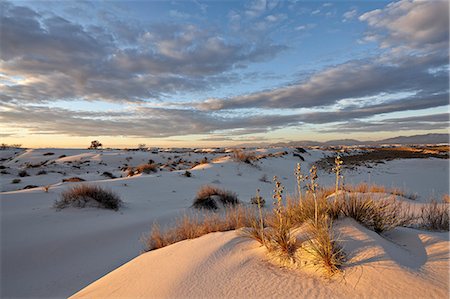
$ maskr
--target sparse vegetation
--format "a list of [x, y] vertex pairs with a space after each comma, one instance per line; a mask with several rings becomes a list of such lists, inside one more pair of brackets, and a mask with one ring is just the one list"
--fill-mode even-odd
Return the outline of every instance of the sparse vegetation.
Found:
[[259, 180], [260, 181], [266, 183], [270, 183], [270, 182], [267, 177], [267, 174], [263, 173]]
[[231, 205], [235, 205], [239, 203], [239, 201], [236, 194], [230, 191], [224, 190], [214, 186], [208, 185], [203, 185], [198, 191], [195, 199], [194, 200], [193, 207], [201, 209], [215, 210], [219, 208], [218, 204], [220, 203], [224, 206]]
[[14, 179], [11, 181], [11, 184], [17, 184], [21, 182], [21, 179], [16, 179], [18, 178]]
[[85, 180], [79, 177], [70, 177], [72, 178], [67, 178], [62, 180], [62, 182], [80, 182], [85, 181]]
[[262, 207], [265, 205], [265, 199], [261, 197], [259, 188], [258, 190], [257, 188], [255, 196], [251, 198], [251, 204], [255, 204]]
[[13, 149], [20, 149], [22, 145], [20, 144], [8, 144], [2, 143], [0, 146], [0, 150]]
[[33, 185], [27, 185], [21, 189], [23, 189], [23, 190], [36, 188], [39, 186]]
[[102, 177], [103, 176], [107, 177], [111, 179], [115, 179], [117, 177], [115, 176], [110, 172], [106, 171], [102, 173]]
[[449, 231], [449, 223], [450, 213], [448, 204], [444, 203], [439, 203], [433, 199], [431, 202], [423, 206], [421, 209], [419, 219], [420, 217], [420, 226], [426, 229], [440, 231]]
[[246, 152], [242, 150], [238, 149], [237, 149], [233, 151], [232, 156], [233, 160], [234, 160], [237, 162], [242, 162], [248, 164], [253, 164], [253, 162], [257, 160], [257, 158], [255, 154], [250, 152]]
[[345, 263], [345, 254], [342, 248], [338, 243], [332, 227], [332, 223], [330, 219], [326, 217], [321, 217], [317, 223], [309, 223], [308, 236], [308, 240], [304, 242], [303, 249], [311, 255], [313, 264], [320, 265], [325, 272], [326, 276], [331, 276], [339, 272], [341, 268]]
[[138, 166], [137, 166], [135, 170], [138, 173], [143, 173], [148, 174], [153, 173], [158, 171], [158, 166], [155, 164], [142, 164]]
[[81, 184], [72, 187], [62, 193], [60, 199], [53, 204], [56, 209], [62, 209], [68, 207], [73, 207], [82, 208], [90, 206], [108, 209], [117, 210], [122, 206], [122, 202], [117, 194], [109, 190], [104, 189], [99, 186], [86, 184]]
[[208, 212], [204, 214], [185, 215], [177, 220], [175, 226], [169, 229], [162, 231], [159, 225], [155, 223], [149, 235], [143, 238], [143, 241], [145, 246], [144, 250], [149, 251], [163, 247], [183, 240], [196, 238], [212, 232], [227, 231], [250, 226], [251, 222], [254, 221], [254, 215], [253, 211], [239, 206], [234, 207], [229, 207], [225, 209], [225, 213], [221, 215], [217, 213]]
[[19, 170], [18, 176], [21, 177], [25, 177], [30, 175], [26, 172], [28, 171], [22, 170], [20, 172]]

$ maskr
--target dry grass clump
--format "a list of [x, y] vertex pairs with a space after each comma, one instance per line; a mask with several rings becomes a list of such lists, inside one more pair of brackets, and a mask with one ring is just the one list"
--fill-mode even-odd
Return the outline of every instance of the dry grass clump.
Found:
[[77, 177], [70, 177], [72, 178], [63, 179], [62, 182], [80, 182], [85, 181], [84, 179]]
[[304, 242], [302, 248], [311, 255], [313, 264], [320, 265], [325, 272], [327, 276], [331, 276], [339, 272], [341, 268], [345, 263], [346, 256], [342, 248], [338, 243], [337, 238], [334, 233], [332, 226], [332, 221], [327, 217], [322, 217], [316, 222], [318, 223], [309, 222], [308, 233], [307, 231], [308, 240]]
[[354, 194], [349, 195], [351, 196], [346, 196], [345, 199], [339, 202], [343, 216], [352, 218], [366, 227], [373, 230], [378, 233], [380, 233], [394, 229], [395, 227], [408, 225], [412, 223], [413, 217], [410, 212], [409, 207], [394, 199], [390, 200], [375, 200], [369, 197], [365, 197]]
[[156, 164], [152, 163], [150, 164], [142, 164], [136, 167], [136, 169], [135, 169], [137, 173], [143, 173], [148, 174], [153, 173], [158, 171], [158, 167]]
[[244, 227], [249, 227], [255, 220], [254, 211], [240, 206], [236, 207], [227, 208], [223, 214], [214, 213], [208, 212], [204, 214], [185, 215], [178, 219], [175, 226], [164, 231], [161, 230], [159, 224], [154, 224], [149, 235], [143, 238], [143, 241], [145, 246], [144, 251], [149, 251], [164, 247], [183, 240], [192, 239], [199, 237], [212, 232], [220, 232], [238, 229]]
[[26, 172], [28, 171], [22, 170], [18, 173], [19, 178], [20, 177], [25, 177], [30, 175]]
[[237, 150], [234, 150], [232, 154], [232, 158], [237, 162], [241, 162], [249, 164], [253, 164], [253, 162], [257, 160], [257, 158], [255, 154], [250, 152], [246, 152], [242, 150]]
[[100, 186], [84, 184], [80, 184], [72, 187], [65, 191], [61, 194], [61, 198], [54, 203], [54, 207], [58, 209], [62, 209], [68, 207], [72, 207], [83, 208], [89, 206], [98, 207], [108, 209], [117, 210], [122, 206], [122, 202], [119, 196], [111, 191], [103, 189]]
[[220, 203], [224, 206], [235, 205], [239, 204], [239, 201], [237, 197], [236, 193], [230, 191], [224, 190], [214, 186], [208, 185], [203, 185], [198, 191], [195, 199], [194, 200], [193, 207], [201, 209], [215, 210], [219, 208], [218, 203]]
[[256, 192], [255, 196], [251, 198], [251, 204], [253, 204], [257, 205], [261, 207], [264, 207], [266, 202], [264, 198], [260, 195], [260, 189], [257, 189]]
[[449, 231], [449, 208], [448, 204], [444, 203], [439, 203], [434, 200], [429, 203], [425, 205], [421, 208], [420, 215], [419, 214], [420, 225], [424, 228], [431, 230], [444, 231]]

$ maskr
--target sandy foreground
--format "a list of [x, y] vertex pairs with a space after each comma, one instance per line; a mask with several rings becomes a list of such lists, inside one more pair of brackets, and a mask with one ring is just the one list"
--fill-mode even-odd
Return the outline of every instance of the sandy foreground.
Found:
[[449, 242], [448, 233], [433, 233], [404, 228], [397, 229], [384, 238], [351, 220], [343, 220], [338, 225], [338, 230], [342, 233], [344, 249], [351, 253], [345, 273], [328, 281], [313, 274], [280, 268], [267, 261], [262, 248], [254, 241], [240, 237], [237, 232], [215, 233], [206, 235], [197, 239], [184, 241], [140, 256], [95, 282], [70, 298], [266, 298], [270, 297], [285, 298], [292, 297], [317, 298], [448, 298], [449, 260], [448, 246]]
[[[344, 245], [350, 256], [350, 262], [341, 278], [325, 281], [313, 273], [298, 272], [277, 267], [266, 260], [263, 250], [253, 241], [241, 237], [238, 232], [215, 233], [140, 255], [143, 248], [141, 238], [147, 234], [155, 220], [163, 226], [170, 225], [181, 215], [192, 210], [191, 205], [199, 186], [212, 184], [237, 193], [243, 203], [248, 204], [256, 189], [261, 189], [261, 195], [270, 201], [273, 185], [270, 181], [274, 174], [278, 176], [288, 192], [295, 191], [294, 168], [299, 161], [306, 172], [315, 161], [330, 153], [313, 149], [302, 155], [304, 161], [293, 155], [293, 149], [276, 149], [256, 149], [258, 153], [277, 153], [287, 151], [287, 154], [260, 160], [257, 167], [235, 162], [225, 155], [212, 153], [163, 153], [46, 149], [2, 154], [10, 157], [3, 163], [11, 174], [0, 175], [2, 191], [0, 200], [1, 216], [1, 298], [60, 298], [74, 295], [78, 297], [292, 297], [429, 297], [448, 298], [449, 246], [448, 234], [400, 228], [382, 237], [351, 221], [342, 221], [337, 227], [344, 237]], [[437, 197], [448, 192], [449, 167], [448, 160], [429, 159], [392, 160], [369, 169], [362, 167], [345, 174], [347, 183], [367, 182], [402, 188], [419, 196], [411, 205], [420, 205], [431, 197]], [[61, 183], [62, 178], [77, 176], [118, 193], [126, 205], [117, 212], [92, 208], [55, 210], [52, 206], [64, 190], [77, 183]], [[126, 163], [134, 166], [152, 159], [159, 164], [165, 162], [170, 158], [195, 162], [207, 157], [209, 161], [191, 169], [192, 177], [183, 177], [184, 169], [120, 178], [125, 173], [119, 169]], [[42, 168], [26, 168], [30, 175], [23, 178], [20, 184], [9, 183], [17, 176], [16, 172], [27, 163], [35, 165], [49, 160]], [[319, 172], [319, 185], [333, 184], [333, 174]], [[101, 175], [106, 170], [119, 178], [107, 179]], [[36, 175], [39, 169], [49, 170], [47, 175]], [[19, 191], [26, 185], [35, 185], [39, 187]], [[42, 190], [43, 185], [50, 185], [49, 193]], [[261, 182], [264, 175], [270, 182]]]

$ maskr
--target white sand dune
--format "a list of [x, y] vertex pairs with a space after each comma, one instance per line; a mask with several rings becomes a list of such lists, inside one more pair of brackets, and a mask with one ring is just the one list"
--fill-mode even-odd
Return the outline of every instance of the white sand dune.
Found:
[[[41, 188], [4, 192], [0, 192], [1, 256], [1, 298], [24, 297], [66, 297], [71, 295], [139, 255], [143, 247], [139, 239], [149, 231], [152, 224], [157, 220], [162, 226], [169, 225], [180, 215], [190, 211], [193, 198], [199, 187], [205, 184], [212, 184], [237, 193], [240, 200], [247, 204], [257, 188], [261, 189], [261, 195], [270, 202], [273, 184], [260, 181], [264, 174], [270, 181], [274, 174], [278, 176], [288, 192], [293, 193], [295, 189], [294, 169], [297, 162], [302, 162], [302, 169], [306, 172], [311, 164], [327, 153], [319, 150], [311, 150], [304, 154], [305, 162], [292, 155], [293, 149], [274, 149], [257, 150], [261, 153], [275, 153], [287, 150], [288, 155], [260, 160], [257, 167], [235, 162], [221, 154], [194, 153], [190, 152], [153, 154], [148, 152], [105, 151], [99, 152], [83, 150], [44, 149], [21, 152], [0, 151], [2, 159], [8, 159], [4, 164], [12, 174], [0, 175], [2, 190], [17, 188], [10, 184], [10, 180], [18, 177], [14, 172], [27, 163], [39, 163], [48, 159], [56, 160], [55, 164], [41, 168], [48, 170], [65, 170], [68, 176], [81, 176], [91, 183], [110, 189], [119, 194], [126, 205], [117, 212], [93, 208], [79, 209], [70, 208], [58, 211], [52, 208], [53, 202], [60, 197], [60, 193], [76, 183], [61, 183], [62, 175], [54, 172], [44, 175], [34, 175], [39, 168], [27, 169], [31, 176], [22, 178], [24, 182], [18, 187], [28, 184], [40, 185], [52, 184], [48, 194]], [[437, 159], [388, 161], [371, 169], [370, 182], [385, 182], [386, 187], [395, 186], [403, 187], [413, 192], [419, 192], [420, 197], [414, 203], [419, 204], [427, 199], [430, 194], [448, 193], [448, 161]], [[168, 157], [180, 157], [186, 160], [198, 161], [206, 156], [213, 162], [200, 165], [191, 170], [193, 176], [189, 178], [182, 175], [184, 171], [162, 171], [155, 174], [113, 179], [106, 179], [99, 174], [115, 169], [127, 162], [126, 158], [131, 156], [129, 164], [137, 165], [152, 159], [159, 163], [166, 162]], [[57, 160], [78, 161], [88, 154], [93, 163], [78, 170]], [[367, 174], [359, 171], [345, 173], [347, 182], [367, 181]], [[231, 255], [238, 254], [240, 249], [255, 246], [247, 240], [231, 241], [239, 250], [229, 250]], [[319, 184], [324, 185], [333, 184], [333, 174], [319, 172]], [[282, 275], [287, 282], [297, 278], [290, 277], [292, 273], [269, 266], [274, 276]], [[235, 233], [211, 235], [225, 237], [224, 241], [216, 240], [219, 244], [235, 238]], [[250, 263], [263, 256], [251, 253]], [[435, 238], [433, 234], [423, 232], [423, 236]], [[160, 254], [156, 251], [138, 258]], [[172, 250], [182, 245], [177, 244], [166, 250]], [[55, 155], [43, 156], [51, 151]], [[86, 174], [86, 170], [96, 172]], [[188, 241], [179, 244], [192, 244]], [[203, 257], [197, 256], [199, 262]]]
[[403, 228], [394, 230], [386, 239], [348, 219], [338, 223], [337, 228], [341, 235], [345, 250], [350, 253], [348, 264], [345, 268], [345, 273], [327, 281], [315, 275], [305, 273], [300, 270], [289, 270], [275, 266], [266, 260], [263, 247], [259, 247], [257, 242], [241, 237], [235, 231], [223, 233], [214, 233], [192, 240], [183, 241], [167, 247], [143, 254], [80, 291], [70, 298], [274, 298], [444, 298], [448, 298], [449, 260], [448, 246], [449, 242], [448, 233], [433, 233]]

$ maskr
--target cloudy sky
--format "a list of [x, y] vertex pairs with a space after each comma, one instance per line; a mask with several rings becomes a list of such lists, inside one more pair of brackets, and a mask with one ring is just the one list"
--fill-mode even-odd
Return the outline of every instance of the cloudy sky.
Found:
[[274, 142], [296, 140], [324, 140], [350, 138], [371, 140], [403, 135], [449, 132], [449, 0], [419, 1], [291, 1], [185, 1], [54, 1], [1, 1], [0, 43], [0, 126], [2, 143], [19, 143], [29, 147], [87, 147], [92, 139], [99, 139], [107, 147], [132, 147], [140, 143], [157, 146], [215, 146], [253, 142]]

